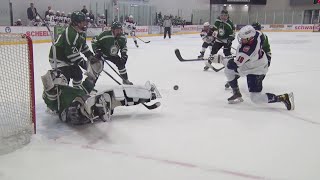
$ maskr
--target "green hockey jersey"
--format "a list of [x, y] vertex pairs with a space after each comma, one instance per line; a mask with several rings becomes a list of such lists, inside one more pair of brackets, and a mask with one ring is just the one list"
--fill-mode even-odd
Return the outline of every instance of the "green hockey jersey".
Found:
[[[84, 60], [80, 54], [81, 53], [82, 53], [87, 57], [89, 57], [93, 55], [88, 46], [86, 43], [86, 34], [77, 32], [73, 26], [68, 26], [58, 37], [56, 41], [54, 47], [55, 45], [56, 53], [57, 67], [61, 67], [76, 64]], [[53, 57], [53, 49], [51, 46], [49, 57], [49, 61], [51, 65], [52, 68], [55, 68], [55, 65]]]
[[[55, 85], [55, 87], [48, 91], [44, 91], [42, 97], [44, 101], [49, 109], [56, 112], [60, 114], [64, 109], [70, 106], [70, 105], [76, 97], [83, 96], [90, 93], [93, 89], [94, 88], [94, 84], [92, 84], [86, 77], [86, 81], [82, 82], [81, 89], [72, 87], [65, 85]], [[59, 95], [59, 101], [58, 98], [58, 93]]]
[[99, 49], [101, 49], [102, 52], [104, 57], [115, 56], [117, 56], [120, 50], [121, 54], [126, 53], [127, 53], [127, 41], [125, 36], [123, 35], [122, 35], [119, 37], [114, 37], [112, 31], [104, 31], [97, 36], [93, 38], [92, 43], [92, 47], [94, 52], [95, 52]]
[[270, 44], [269, 43], [268, 36], [263, 33], [263, 34], [265, 38], [264, 43], [263, 41], [262, 49], [265, 51], [263, 52], [270, 53], [271, 53]]
[[215, 22], [213, 28], [213, 29], [218, 31], [217, 38], [221, 40], [225, 43], [227, 42], [227, 40], [230, 36], [235, 37], [235, 28], [233, 22], [229, 19], [225, 22], [220, 19], [220, 16]]

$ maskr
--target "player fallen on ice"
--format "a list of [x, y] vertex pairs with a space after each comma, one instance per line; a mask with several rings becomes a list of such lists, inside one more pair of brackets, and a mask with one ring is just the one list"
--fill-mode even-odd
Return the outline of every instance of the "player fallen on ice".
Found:
[[210, 26], [209, 22], [205, 22], [203, 25], [203, 29], [201, 33], [200, 34], [201, 37], [203, 41], [202, 48], [201, 52], [200, 50], [200, 56], [199, 54], [198, 59], [203, 59], [206, 49], [210, 46], [212, 49], [212, 46], [215, 40], [216, 34], [210, 27]]
[[130, 14], [128, 18], [124, 23], [124, 33], [127, 39], [128, 34], [129, 35], [133, 38], [135, 45], [138, 48], [139, 47], [137, 42], [135, 34], [136, 30], [136, 22], [134, 22], [132, 14], [131, 16]]
[[103, 91], [93, 94], [92, 91], [95, 85], [99, 75], [103, 69], [103, 61], [101, 60], [94, 62], [89, 62], [86, 80], [80, 85], [84, 88], [80, 89], [69, 86], [66, 78], [60, 71], [50, 70], [41, 78], [44, 86], [43, 97], [44, 101], [49, 109], [54, 112], [58, 113], [61, 121], [74, 125], [79, 125], [88, 123], [96, 120], [109, 121], [115, 108], [119, 106], [130, 106], [149, 102], [161, 96], [159, 92], [154, 84], [147, 82], [145, 86], [129, 85], [119, 85], [112, 88], [111, 87]]
[[[222, 10], [220, 15], [215, 22], [213, 27], [213, 31], [217, 30], [218, 31], [216, 40], [213, 44], [211, 52], [209, 59], [207, 63], [211, 64], [212, 62], [213, 56], [218, 53], [218, 52], [223, 46], [223, 52], [225, 56], [230, 56], [231, 54], [231, 50], [232, 42], [235, 38], [235, 28], [233, 22], [230, 20], [229, 15], [227, 10]], [[206, 72], [209, 68], [209, 66], [205, 65], [204, 69]]]
[[[104, 31], [97, 36], [92, 39], [92, 47], [95, 53], [100, 54], [102, 53], [102, 57], [106, 60], [110, 61], [116, 65], [119, 71], [119, 73], [123, 80], [123, 84], [132, 85], [133, 83], [129, 81], [128, 76], [126, 69], [126, 63], [128, 58], [127, 51], [128, 51], [127, 46], [127, 41], [125, 36], [123, 36], [122, 31], [122, 26], [120, 22], [113, 22], [110, 31]], [[118, 55], [119, 51], [121, 56]]]
[[90, 61], [98, 61], [90, 50], [88, 45], [86, 43], [86, 36], [85, 32], [87, 24], [86, 17], [81, 11], [76, 11], [71, 14], [71, 22], [69, 26], [59, 35], [54, 45], [55, 47], [56, 59], [54, 59], [54, 51], [52, 45], [50, 50], [49, 59], [50, 64], [53, 69], [58, 69], [60, 73], [62, 73], [69, 84], [70, 78], [72, 81], [73, 87], [81, 88], [81, 85], [83, 77], [83, 73], [80, 66], [86, 70], [87, 66], [87, 61], [80, 55], [83, 54]]
[[[285, 104], [287, 110], [294, 110], [294, 97], [292, 92], [288, 94], [276, 95], [272, 93], [262, 93], [263, 85], [263, 81], [268, 71], [268, 61], [267, 56], [262, 47], [265, 40], [265, 37], [260, 31], [256, 31], [250, 24], [240, 29], [238, 36], [239, 45], [237, 49], [236, 57], [232, 56], [227, 56], [223, 58], [218, 57], [222, 55], [216, 55], [213, 60], [215, 63], [222, 63], [225, 67], [225, 74], [229, 84], [233, 91], [233, 95], [227, 100], [231, 104], [241, 102], [243, 101], [241, 92], [240, 92], [238, 84], [238, 78], [245, 76], [247, 79], [247, 83], [250, 94], [251, 100], [255, 103], [274, 103], [281, 102]], [[221, 62], [218, 61], [222, 59]]]

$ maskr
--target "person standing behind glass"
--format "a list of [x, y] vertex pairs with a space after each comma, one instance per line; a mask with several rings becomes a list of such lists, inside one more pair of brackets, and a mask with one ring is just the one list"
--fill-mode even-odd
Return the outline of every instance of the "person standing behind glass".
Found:
[[30, 7], [27, 9], [28, 23], [29, 26], [33, 26], [33, 21], [35, 21], [37, 14], [37, 10], [34, 6], [34, 3], [30, 3]]

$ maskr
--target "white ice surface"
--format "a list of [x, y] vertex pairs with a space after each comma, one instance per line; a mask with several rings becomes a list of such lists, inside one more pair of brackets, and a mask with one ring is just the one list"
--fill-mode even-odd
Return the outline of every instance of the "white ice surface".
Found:
[[[115, 110], [112, 123], [99, 123], [78, 127], [72, 127], [60, 122], [57, 116], [46, 113], [46, 107], [41, 97], [42, 85], [40, 77], [49, 69], [48, 56], [50, 44], [34, 44], [37, 127], [37, 133], [30, 144], [12, 153], [0, 157], [0, 180], [70, 180], [107, 180], [194, 180], [265, 179], [284, 179], [315, 180], [320, 179], [320, 137], [319, 86], [320, 61], [319, 56], [320, 34], [312, 33], [267, 33], [271, 44], [273, 58], [269, 73], [264, 81], [264, 91], [279, 94], [293, 91], [295, 95], [296, 111], [287, 111], [283, 104], [254, 105], [249, 98], [245, 78], [240, 79], [239, 83], [245, 102], [231, 106], [226, 100], [232, 92], [224, 90], [225, 77], [223, 72], [203, 71], [204, 62], [180, 63], [174, 55], [174, 49], [179, 48], [184, 58], [193, 58], [198, 57], [202, 42], [199, 35], [185, 35], [173, 36], [171, 40], [160, 37], [150, 37], [142, 39], [151, 40], [151, 44], [144, 44], [140, 41], [138, 50], [134, 45], [132, 39], [128, 39], [129, 57], [127, 68], [129, 79], [136, 84], [144, 84], [147, 79], [155, 83], [162, 94], [162, 106], [156, 110], [150, 111], [140, 105], [132, 107], [121, 107]], [[116, 84], [103, 73], [97, 84], [97, 89], [102, 90]], [[173, 85], [179, 85], [179, 90], [173, 91]], [[106, 65], [104, 70], [113, 73]]]

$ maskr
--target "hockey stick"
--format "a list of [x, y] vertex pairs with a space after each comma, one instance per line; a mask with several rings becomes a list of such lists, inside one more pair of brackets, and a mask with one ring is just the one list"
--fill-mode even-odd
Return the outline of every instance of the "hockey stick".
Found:
[[[157, 102], [151, 105], [147, 105], [144, 103], [140, 103], [148, 109], [151, 110], [155, 109], [161, 105], [161, 103], [159, 102]], [[102, 57], [101, 57], [104, 62], [119, 76], [122, 80], [124, 80], [123, 77], [121, 77], [119, 73], [106, 61], [108, 60], [106, 60]], [[104, 70], [103, 70], [107, 75], [115, 81], [118, 85], [123, 85], [118, 81], [110, 74]]]
[[[56, 50], [54, 36], [53, 32], [51, 31], [48, 25], [41, 16], [37, 11], [37, 17], [38, 15], [41, 20], [44, 25], [45, 23], [45, 25], [49, 32], [51, 37], [52, 49], [53, 54], [54, 68], [55, 72], [57, 69], [57, 63]], [[59, 89], [57, 86], [57, 99], [58, 107], [58, 111], [60, 111], [60, 102], [59, 93]], [[59, 74], [58, 72], [57, 75]]]
[[[178, 59], [182, 62], [189, 62], [200, 61], [204, 61], [209, 59], [183, 59], [179, 50], [180, 49], [175, 49], [175, 53]], [[210, 64], [210, 65], [209, 67], [216, 72], [218, 72], [222, 70], [223, 68], [224, 70], [224, 67], [218, 68], [218, 69], [214, 67]]]
[[106, 74], [112, 79], [119, 85], [120, 85], [122, 84], [113, 77], [113, 76], [103, 69], [103, 72]]
[[204, 61], [208, 59], [185, 59], [182, 57], [179, 49], [175, 49], [175, 53], [177, 58], [178, 58], [179, 61], [184, 62], [201, 61]]
[[135, 36], [136, 38], [145, 43], [150, 43], [150, 41], [145, 41], [140, 38], [137, 36]]

